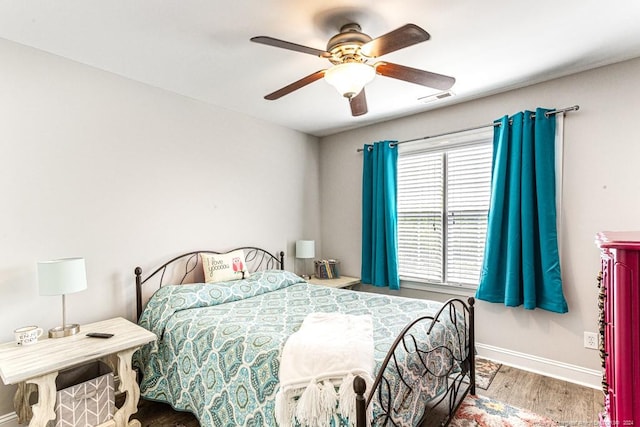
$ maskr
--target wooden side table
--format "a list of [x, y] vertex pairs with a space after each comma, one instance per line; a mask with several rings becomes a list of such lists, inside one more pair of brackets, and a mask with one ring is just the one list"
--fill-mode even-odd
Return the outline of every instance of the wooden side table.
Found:
[[[48, 421], [55, 419], [55, 409], [56, 391], [55, 380], [59, 371], [96, 360], [102, 360], [112, 366], [109, 359], [115, 354], [117, 361], [116, 371], [120, 378], [119, 392], [127, 394], [123, 404], [116, 412], [113, 419], [100, 426], [133, 427], [140, 427], [140, 422], [136, 420], [129, 421], [130, 416], [136, 413], [140, 392], [131, 363], [132, 354], [141, 346], [156, 339], [155, 334], [121, 317], [81, 326], [79, 334], [62, 338], [43, 339], [32, 345], [21, 347], [14, 342], [0, 345], [0, 377], [5, 384], [19, 384], [14, 402], [17, 406], [28, 405], [28, 396], [21, 395], [30, 384], [36, 385], [38, 389], [39, 401], [32, 407], [33, 413], [29, 426], [44, 427]], [[102, 332], [114, 334], [112, 338], [104, 339], [86, 337], [87, 332]], [[23, 408], [17, 407], [16, 413], [24, 413]]]
[[309, 283], [336, 288], [349, 288], [352, 286], [360, 283], [360, 280], [361, 279], [347, 276], [341, 276], [337, 278], [329, 279], [322, 279], [312, 276], [308, 281]]

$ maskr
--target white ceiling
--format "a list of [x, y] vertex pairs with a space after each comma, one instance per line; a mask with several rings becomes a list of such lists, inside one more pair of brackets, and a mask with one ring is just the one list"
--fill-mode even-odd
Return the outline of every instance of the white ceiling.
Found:
[[[0, 0], [0, 37], [30, 46], [141, 82], [310, 134], [321, 136], [392, 118], [415, 113], [640, 56], [640, 0], [540, 0], [536, 1], [492, 0], [159, 0]], [[455, 77], [454, 98], [427, 104], [418, 99], [438, 92], [425, 87], [380, 76], [367, 86], [369, 113], [357, 118], [351, 117], [348, 102], [324, 81], [320, 80], [276, 101], [263, 100], [264, 95], [330, 65], [327, 60], [305, 54], [249, 42], [252, 36], [264, 35], [324, 50], [327, 40], [338, 31], [340, 24], [356, 20], [364, 32], [375, 38], [407, 23], [414, 23], [430, 33], [431, 40], [382, 56], [384, 60]]]

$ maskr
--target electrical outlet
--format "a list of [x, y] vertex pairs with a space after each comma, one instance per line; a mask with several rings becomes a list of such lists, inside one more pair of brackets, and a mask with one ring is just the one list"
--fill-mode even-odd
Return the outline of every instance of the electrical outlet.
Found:
[[594, 349], [598, 349], [599, 345], [598, 346], [599, 343], [598, 334], [593, 332], [586, 332], [585, 330], [584, 335], [584, 346], [585, 348]]

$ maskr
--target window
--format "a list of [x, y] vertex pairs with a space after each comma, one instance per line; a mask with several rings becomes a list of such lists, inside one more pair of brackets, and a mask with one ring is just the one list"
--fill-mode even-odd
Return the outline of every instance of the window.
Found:
[[463, 132], [399, 145], [398, 170], [398, 249], [400, 278], [405, 286], [407, 282], [448, 289], [452, 287], [477, 288], [483, 258], [490, 196], [493, 126], [478, 130]]

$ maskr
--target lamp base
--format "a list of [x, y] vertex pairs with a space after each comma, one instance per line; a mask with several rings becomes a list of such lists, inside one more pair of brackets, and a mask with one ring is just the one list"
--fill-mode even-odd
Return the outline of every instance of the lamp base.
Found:
[[64, 326], [60, 326], [50, 329], [48, 333], [49, 338], [60, 338], [77, 334], [80, 330], [80, 324], [68, 324]]

